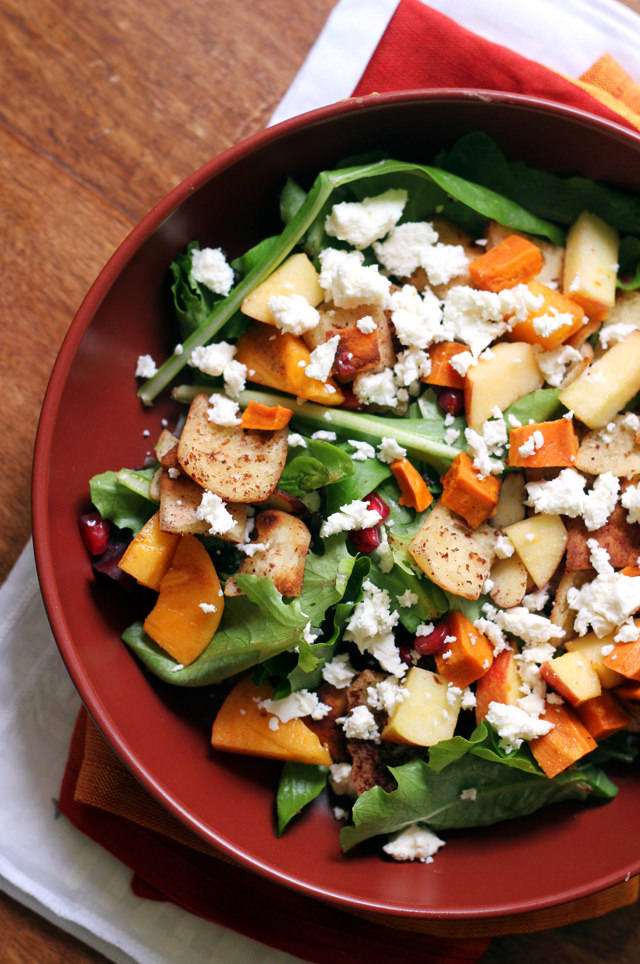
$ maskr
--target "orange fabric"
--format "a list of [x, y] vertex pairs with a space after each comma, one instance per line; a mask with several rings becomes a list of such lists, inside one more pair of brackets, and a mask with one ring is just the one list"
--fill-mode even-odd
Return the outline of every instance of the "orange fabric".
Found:
[[579, 79], [580, 83], [590, 89], [594, 96], [599, 97], [606, 96], [615, 100], [618, 109], [632, 116], [636, 126], [640, 126], [640, 84], [634, 82], [610, 54], [604, 53]]

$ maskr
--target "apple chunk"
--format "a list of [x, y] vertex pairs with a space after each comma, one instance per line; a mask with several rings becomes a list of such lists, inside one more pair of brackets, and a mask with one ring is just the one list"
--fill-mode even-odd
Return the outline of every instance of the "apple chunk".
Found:
[[514, 554], [510, 558], [496, 559], [491, 570], [490, 578], [492, 585], [489, 594], [494, 603], [502, 609], [507, 609], [520, 605], [526, 592], [528, 577], [527, 569], [518, 556]]
[[383, 740], [396, 743], [404, 743], [422, 746], [431, 746], [443, 740], [450, 739], [454, 733], [460, 709], [461, 693], [450, 689], [446, 681], [437, 674], [419, 667], [411, 667], [401, 687], [409, 694], [404, 700], [397, 704], [381, 734]]
[[601, 318], [615, 302], [619, 240], [618, 231], [590, 212], [584, 210], [570, 228], [567, 235], [563, 275], [563, 293], [581, 305], [590, 317]]
[[591, 429], [604, 428], [613, 419], [636, 394], [640, 389], [640, 330], [634, 330], [608, 350], [560, 393], [559, 399], [568, 409], [573, 410], [576, 417]]
[[269, 302], [272, 297], [298, 295], [304, 298], [314, 308], [323, 301], [324, 294], [319, 282], [318, 274], [306, 254], [298, 253], [291, 256], [249, 294], [242, 302], [241, 311], [253, 319], [274, 325], [275, 321], [269, 309]]
[[[238, 571], [238, 575], [248, 574], [269, 578], [279, 592], [288, 597], [297, 597], [301, 594], [305, 563], [311, 540], [311, 534], [305, 524], [301, 519], [282, 511], [273, 509], [259, 512], [255, 519], [256, 531], [256, 543], [265, 547], [243, 560]], [[234, 596], [243, 594], [234, 576], [230, 576], [225, 585], [225, 596]]]
[[481, 595], [485, 581], [489, 575], [495, 552], [495, 531], [485, 523], [474, 529], [467, 527], [458, 516], [447, 508], [442, 502], [438, 500], [409, 545], [408, 551], [417, 564], [427, 576], [441, 588], [468, 599], [477, 599]]
[[523, 342], [503, 342], [492, 346], [490, 358], [479, 360], [477, 364], [469, 368], [465, 381], [465, 411], [468, 424], [473, 429], [479, 428], [491, 415], [493, 409], [497, 407], [502, 411], [520, 398], [541, 388], [544, 380], [536, 361], [534, 346]]
[[564, 699], [573, 707], [577, 706], [600, 695], [601, 691], [600, 679], [591, 662], [586, 656], [577, 651], [572, 651], [553, 658], [544, 662], [541, 666], [540, 672], [543, 679]]
[[539, 589], [544, 587], [556, 570], [562, 559], [567, 541], [567, 532], [560, 516], [555, 514], [531, 516], [519, 522], [507, 527], [504, 531], [514, 545], [515, 550]]
[[605, 656], [611, 651], [611, 647], [615, 646], [613, 638], [614, 633], [604, 637], [599, 637], [593, 632], [577, 638], [567, 640], [563, 644], [567, 651], [580, 653], [586, 659], [590, 661], [600, 680], [601, 686], [606, 689], [612, 688], [623, 682], [625, 678], [622, 674], [606, 666], [604, 662]]
[[476, 685], [476, 706], [475, 711], [476, 721], [478, 725], [486, 715], [491, 702], [496, 702], [508, 705], [516, 705], [521, 695], [521, 677], [515, 659], [515, 655], [512, 650], [506, 649], [499, 653], [485, 674], [478, 681]]

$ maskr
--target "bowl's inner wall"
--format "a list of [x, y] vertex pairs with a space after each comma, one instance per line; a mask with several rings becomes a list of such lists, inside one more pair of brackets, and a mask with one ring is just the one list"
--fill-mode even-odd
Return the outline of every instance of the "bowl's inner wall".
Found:
[[308, 187], [315, 174], [349, 155], [382, 148], [394, 156], [426, 162], [465, 132], [482, 129], [493, 135], [509, 157], [562, 173], [582, 173], [640, 192], [640, 140], [559, 109], [454, 95], [431, 98], [416, 95], [406, 100], [394, 96], [369, 99], [359, 108], [335, 107], [301, 126], [287, 124], [240, 146], [192, 177], [189, 188], [171, 196], [138, 228], [140, 247], [127, 264], [124, 253], [116, 255], [96, 286], [103, 298], [95, 314], [85, 305], [74, 323], [86, 331], [74, 356], [72, 345], [64, 345], [45, 405], [36, 451], [34, 501], [34, 535], [45, 600], [64, 659], [92, 715], [137, 776], [175, 812], [209, 840], [274, 877], [321, 896], [398, 913], [469, 916], [524, 911], [601, 889], [640, 869], [631, 841], [637, 841], [638, 779], [631, 772], [620, 775], [621, 794], [610, 806], [559, 806], [531, 818], [463, 834], [447, 833], [447, 844], [432, 867], [383, 863], [377, 852], [341, 857], [337, 827], [325, 802], [320, 801], [278, 841], [273, 832], [273, 796], [278, 765], [214, 754], [207, 745], [214, 704], [208, 692], [170, 689], [145, 675], [118, 636], [132, 618], [132, 600], [112, 587], [94, 582], [77, 527], [77, 515], [87, 507], [89, 476], [109, 468], [140, 465], [158, 435], [163, 416], [175, 423], [175, 408], [165, 401], [145, 411], [136, 399], [134, 373], [137, 355], [148, 352], [160, 361], [173, 347], [167, 288], [169, 263], [191, 239], [224, 248], [232, 258], [279, 228], [277, 196], [287, 174]]

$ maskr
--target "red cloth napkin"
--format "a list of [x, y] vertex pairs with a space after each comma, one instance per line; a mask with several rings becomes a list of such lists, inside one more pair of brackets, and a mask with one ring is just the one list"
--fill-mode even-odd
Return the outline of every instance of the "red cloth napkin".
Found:
[[[140, 896], [152, 899], [169, 899], [188, 910], [263, 942], [316, 964], [351, 964], [356, 959], [381, 964], [400, 956], [405, 964], [444, 964], [448, 962], [477, 961], [488, 947], [488, 938], [453, 939], [397, 928], [386, 922], [365, 920], [281, 887], [219, 857], [176, 822], [133, 780], [82, 713], [78, 720], [60, 794], [59, 809], [78, 828], [134, 870], [133, 891]], [[578, 107], [634, 128], [640, 128], [640, 90], [606, 54], [580, 81], [572, 80], [496, 44], [490, 43], [415, 0], [402, 0], [354, 92], [358, 95], [400, 89], [459, 87], [527, 93]], [[556, 917], [536, 926], [555, 926], [563, 922], [561, 908]], [[592, 917], [611, 907], [593, 906]], [[496, 931], [509, 932], [504, 920]]]

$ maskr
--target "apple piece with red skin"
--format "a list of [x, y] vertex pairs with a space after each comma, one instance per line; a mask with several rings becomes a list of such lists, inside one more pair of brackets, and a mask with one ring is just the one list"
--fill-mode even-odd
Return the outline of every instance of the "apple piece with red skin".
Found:
[[516, 705], [521, 695], [521, 677], [515, 659], [515, 654], [513, 650], [505, 649], [497, 655], [486, 673], [476, 683], [476, 705], [475, 709], [476, 723], [478, 724], [485, 718], [491, 701], [509, 705]]
[[548, 685], [552, 687], [556, 693], [574, 707], [600, 695], [602, 689], [599, 677], [591, 662], [584, 654], [577, 651], [570, 651], [546, 661], [541, 665], [540, 672], [542, 677]]

